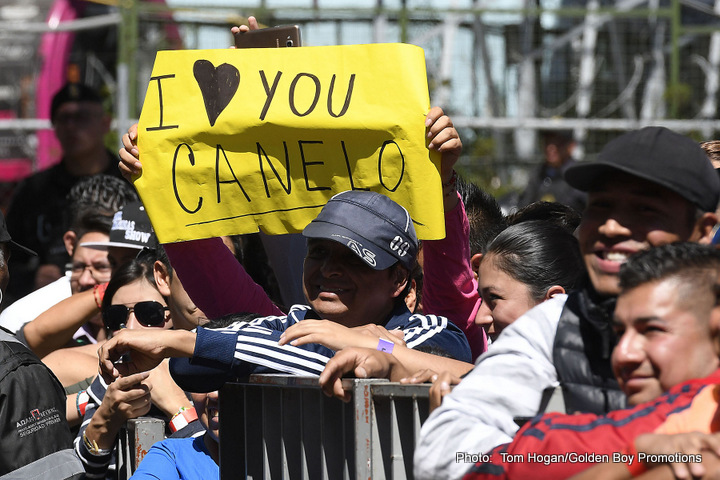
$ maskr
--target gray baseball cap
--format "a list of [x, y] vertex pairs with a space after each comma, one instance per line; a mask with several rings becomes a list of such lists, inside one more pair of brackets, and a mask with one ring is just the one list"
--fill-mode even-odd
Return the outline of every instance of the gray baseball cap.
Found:
[[323, 208], [319, 214], [303, 231], [304, 236], [310, 238], [321, 238], [336, 241], [346, 246], [373, 269], [385, 270], [397, 262], [412, 270], [418, 250], [418, 242], [412, 219], [406, 209], [386, 196], [375, 192], [365, 191], [346, 191], [333, 196]]

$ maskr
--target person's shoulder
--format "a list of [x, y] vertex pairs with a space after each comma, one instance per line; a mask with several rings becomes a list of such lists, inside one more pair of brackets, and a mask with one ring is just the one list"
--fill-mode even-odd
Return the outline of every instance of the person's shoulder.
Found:
[[57, 163], [47, 168], [34, 173], [24, 179], [21, 186], [39, 187], [56, 181], [58, 176], [62, 176], [63, 177], [68, 175], [67, 171], [61, 163]]
[[534, 329], [538, 327], [551, 326], [556, 327], [568, 298], [568, 294], [561, 294], [554, 297], [535, 306], [523, 314], [514, 322], [507, 327], [503, 332], [508, 331], [523, 331], [527, 329]]
[[[24, 382], [34, 390], [43, 391], [49, 394], [50, 385], [54, 388], [62, 390], [60, 383], [46, 365], [31, 351], [22, 343], [4, 329], [0, 329], [0, 383], [10, 379], [14, 382]], [[4, 390], [0, 386], [0, 391]]]
[[11, 371], [24, 363], [39, 363], [37, 357], [33, 358], [26, 346], [21, 342], [9, 331], [0, 327], [0, 378], [4, 377], [3, 371]]
[[198, 446], [203, 445], [203, 451], [204, 449], [204, 443], [202, 439], [202, 435], [195, 437], [169, 437], [153, 444], [151, 448], [163, 450], [170, 452], [182, 452], [183, 454], [189, 450], [196, 450]]
[[546, 356], [551, 354], [557, 328], [563, 309], [567, 300], [567, 295], [563, 294], [554, 297], [537, 305], [525, 313], [507, 327], [501, 333], [488, 349], [488, 353], [497, 354], [505, 351], [526, 350], [529, 346], [535, 350], [542, 350]]

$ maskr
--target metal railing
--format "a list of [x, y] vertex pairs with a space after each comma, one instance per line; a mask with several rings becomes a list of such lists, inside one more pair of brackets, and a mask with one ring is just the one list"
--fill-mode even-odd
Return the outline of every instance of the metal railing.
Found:
[[353, 394], [349, 404], [322, 394], [316, 378], [279, 375], [256, 375], [245, 382], [227, 383], [220, 392], [220, 471], [222, 480], [242, 478], [263, 479], [411, 479], [414, 450], [421, 426], [429, 414], [428, 385], [404, 385], [380, 379], [344, 379], [343, 386]]
[[127, 480], [134, 472], [140, 462], [154, 443], [165, 439], [165, 423], [162, 419], [150, 417], [140, 417], [127, 421], [123, 429], [121, 429], [118, 440], [118, 447], [117, 466], [118, 480]]

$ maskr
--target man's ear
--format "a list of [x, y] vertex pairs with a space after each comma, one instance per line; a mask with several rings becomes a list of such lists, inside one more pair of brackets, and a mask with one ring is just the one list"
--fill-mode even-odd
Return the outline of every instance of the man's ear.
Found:
[[405, 298], [405, 303], [411, 313], [415, 313], [417, 305], [417, 285], [415, 280], [411, 280], [411, 286], [408, 293]]
[[163, 263], [159, 261], [155, 261], [153, 265], [153, 273], [154, 277], [159, 293], [165, 297], [169, 297], [171, 295], [171, 291], [170, 287], [171, 277], [167, 268]]
[[709, 325], [710, 334], [716, 354], [720, 357], [720, 304], [716, 304], [710, 312]]
[[77, 234], [73, 231], [66, 231], [63, 237], [63, 241], [68, 255], [72, 257], [77, 240]]
[[392, 270], [394, 290], [392, 296], [397, 297], [402, 294], [405, 290], [408, 284], [411, 280], [408, 270], [404, 266], [396, 265]]
[[476, 280], [478, 278], [479, 274], [479, 268], [483, 253], [478, 253], [471, 256], [471, 267], [475, 276]]
[[549, 300], [549, 299], [554, 297], [557, 295], [566, 293], [565, 288], [559, 285], [553, 285], [547, 290], [543, 300]]
[[697, 242], [703, 244], [710, 244], [712, 240], [715, 225], [718, 223], [718, 216], [713, 212], [705, 212], [696, 222], [693, 237], [697, 237]]

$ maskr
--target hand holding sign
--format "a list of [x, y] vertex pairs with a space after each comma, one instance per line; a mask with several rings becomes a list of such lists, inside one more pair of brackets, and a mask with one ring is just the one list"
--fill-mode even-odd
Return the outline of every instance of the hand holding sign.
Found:
[[[350, 189], [380, 191], [405, 206], [411, 212], [419, 238], [440, 238], [444, 235], [438, 155], [428, 153], [424, 116], [429, 107], [422, 49], [408, 45], [359, 45], [338, 47], [306, 47], [294, 49], [250, 49], [159, 52], [140, 120], [139, 140], [145, 167], [136, 184], [161, 241], [166, 242], [263, 230], [269, 233], [300, 232], [333, 194]], [[432, 145], [453, 149], [453, 138], [442, 138], [449, 131], [456, 133], [444, 115], [434, 119], [428, 131], [439, 140]], [[128, 135], [123, 144], [132, 151], [132, 140]], [[127, 171], [137, 168], [127, 162]]]

